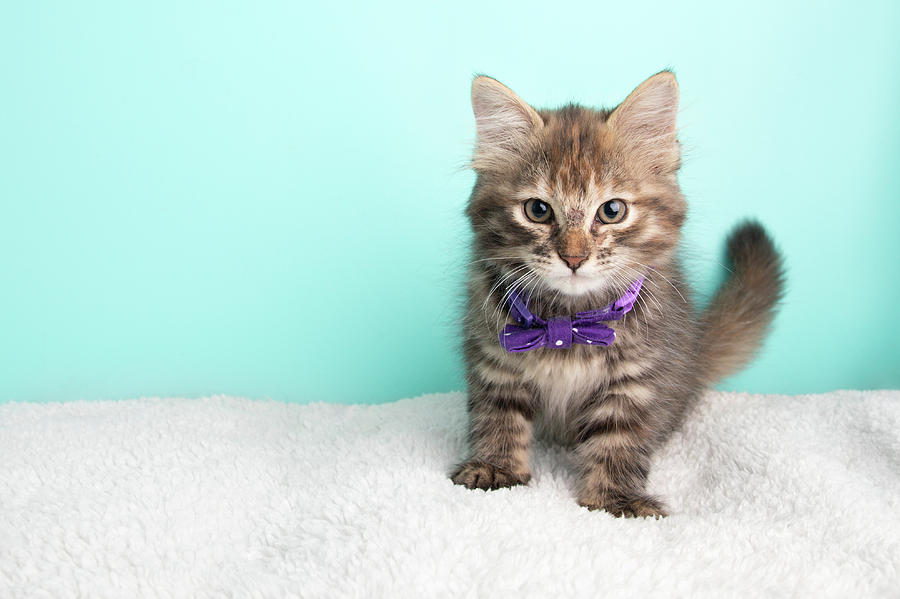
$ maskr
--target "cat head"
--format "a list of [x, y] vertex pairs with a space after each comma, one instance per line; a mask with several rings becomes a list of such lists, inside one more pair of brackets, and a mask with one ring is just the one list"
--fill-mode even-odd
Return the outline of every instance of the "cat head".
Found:
[[477, 126], [477, 140], [472, 165], [478, 176], [467, 211], [475, 233], [476, 257], [488, 268], [508, 277], [508, 283], [535, 293], [550, 292], [573, 296], [621, 290], [651, 267], [670, 259], [675, 252], [687, 206], [676, 182], [681, 150], [675, 133], [679, 91], [674, 75], [666, 70], [647, 79], [613, 110], [597, 110], [571, 104], [555, 110], [536, 110], [501, 83], [487, 76], [475, 77], [472, 86], [472, 104]]

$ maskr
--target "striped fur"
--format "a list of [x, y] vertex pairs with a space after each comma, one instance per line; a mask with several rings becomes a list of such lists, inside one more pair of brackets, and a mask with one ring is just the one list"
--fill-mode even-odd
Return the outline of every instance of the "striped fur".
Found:
[[[578, 503], [624, 516], [665, 516], [663, 503], [645, 493], [651, 455], [677, 427], [706, 385], [746, 363], [764, 336], [782, 289], [781, 260], [759, 224], [745, 224], [728, 242], [736, 270], [705, 313], [697, 314], [676, 253], [687, 206], [678, 186], [679, 150], [675, 126], [678, 92], [674, 76], [665, 71], [645, 81], [616, 110], [596, 110], [571, 104], [556, 110], [535, 110], [495, 79], [477, 77], [472, 87], [479, 137], [472, 166], [478, 175], [467, 210], [474, 233], [473, 256], [469, 271], [464, 353], [467, 366], [471, 455], [450, 475], [454, 482], [473, 488], [491, 489], [529, 482], [529, 446], [534, 429], [571, 446], [579, 469]], [[638, 302], [624, 320], [611, 324], [618, 336], [610, 347], [573, 346], [567, 350], [543, 349], [509, 354], [499, 346], [498, 333], [509, 320], [504, 298], [512, 287], [527, 293], [532, 311], [547, 317], [602, 307], [614, 299], [639, 275], [647, 277]], [[531, 197], [549, 203], [555, 215], [547, 224], [529, 221], [522, 206]], [[596, 218], [599, 207], [614, 198], [626, 205], [623, 221], [606, 225]], [[585, 256], [587, 260], [573, 269], [561, 256]]]

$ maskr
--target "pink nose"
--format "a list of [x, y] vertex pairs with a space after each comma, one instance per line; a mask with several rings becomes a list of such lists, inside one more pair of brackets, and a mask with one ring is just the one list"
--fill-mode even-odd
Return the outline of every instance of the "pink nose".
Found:
[[561, 259], [567, 263], [570, 268], [574, 271], [578, 268], [586, 261], [589, 256], [587, 255], [580, 255], [576, 256], [566, 255], [560, 254]]

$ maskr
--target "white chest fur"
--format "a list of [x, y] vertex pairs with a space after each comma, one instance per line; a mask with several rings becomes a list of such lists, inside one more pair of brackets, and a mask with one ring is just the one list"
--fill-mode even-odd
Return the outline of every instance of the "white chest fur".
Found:
[[538, 392], [535, 398], [538, 408], [538, 419], [543, 428], [561, 439], [565, 437], [565, 432], [569, 430], [573, 414], [581, 404], [608, 384], [608, 372], [605, 358], [599, 353], [589, 356], [580, 356], [574, 359], [561, 353], [540, 356], [534, 355], [523, 371], [523, 378]]

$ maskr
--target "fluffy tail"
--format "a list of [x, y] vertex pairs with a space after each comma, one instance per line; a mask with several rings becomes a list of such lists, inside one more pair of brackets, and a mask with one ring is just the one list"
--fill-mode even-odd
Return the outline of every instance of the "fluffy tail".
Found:
[[784, 293], [784, 273], [782, 259], [772, 241], [758, 222], [748, 221], [737, 226], [728, 237], [727, 246], [733, 272], [716, 293], [707, 309], [701, 316], [702, 333], [699, 364], [705, 367], [704, 377], [707, 384], [711, 384], [737, 371], [750, 361], [761, 344], [773, 319], [777, 305]]

